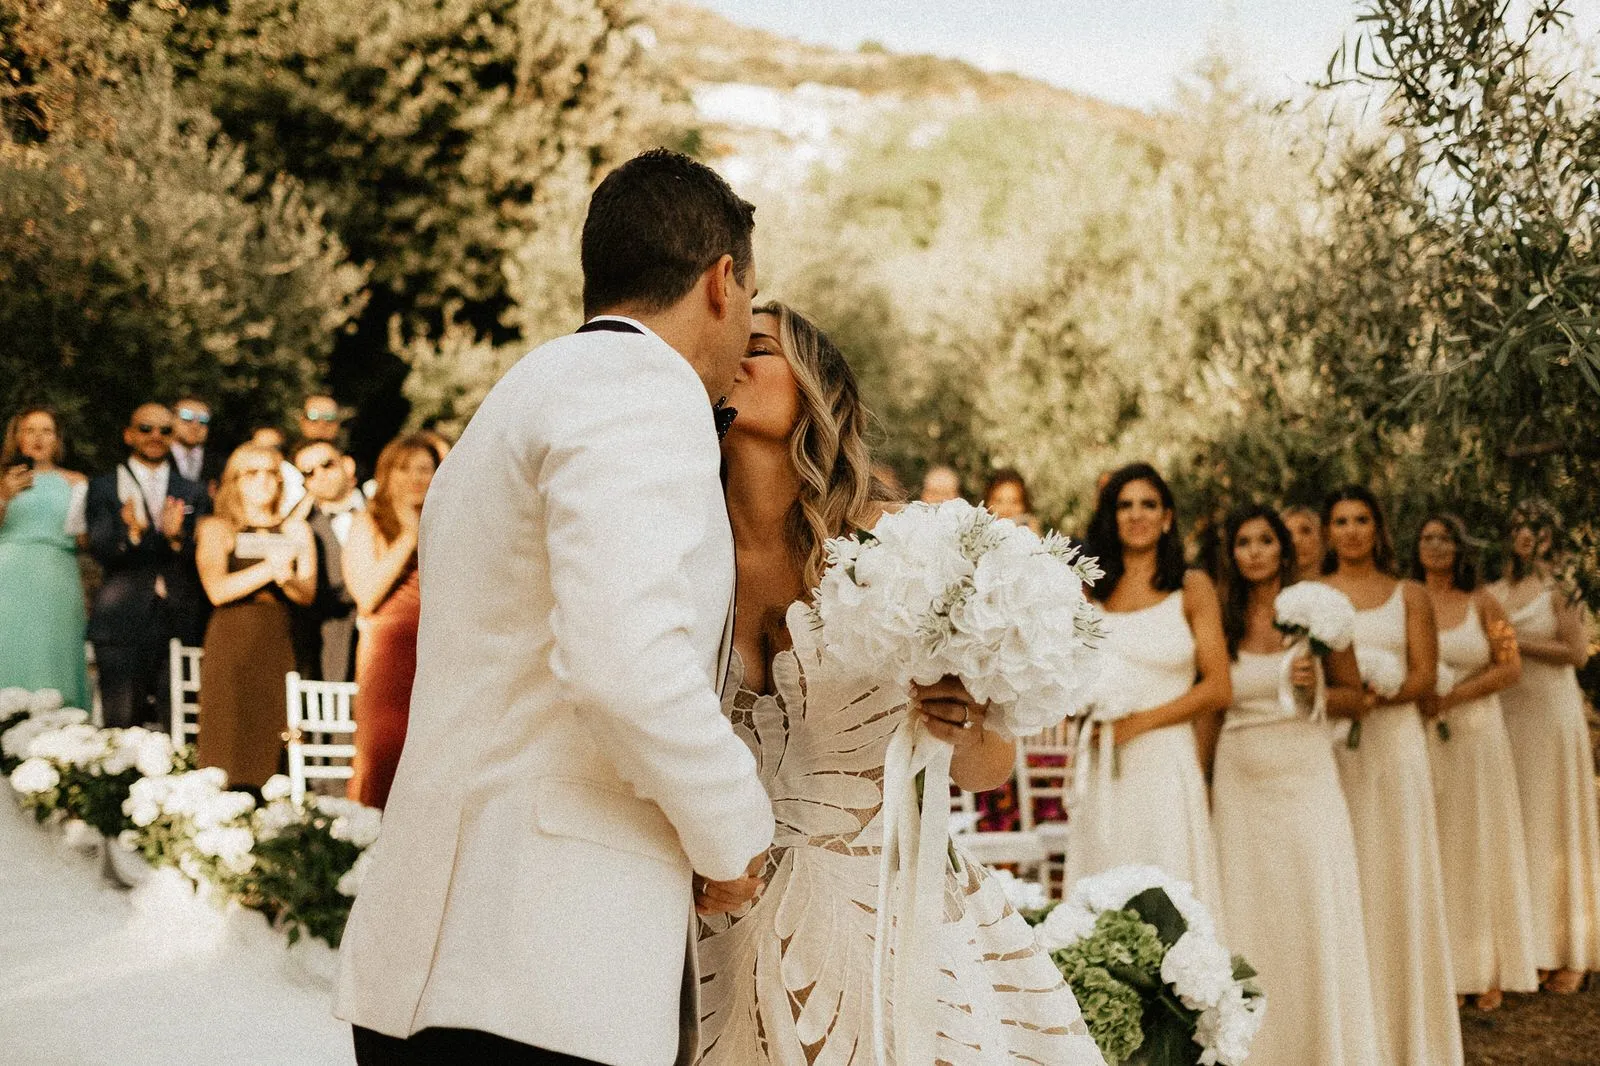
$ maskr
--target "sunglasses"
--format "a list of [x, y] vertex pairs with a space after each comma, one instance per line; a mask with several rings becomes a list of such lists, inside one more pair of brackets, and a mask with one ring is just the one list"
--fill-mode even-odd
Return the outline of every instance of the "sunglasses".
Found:
[[299, 467], [300, 473], [304, 476], [309, 477], [319, 472], [332, 469], [338, 465], [339, 461], [339, 457], [331, 457], [309, 467]]
[[325, 413], [317, 412], [304, 412], [303, 416], [307, 421], [314, 422], [327, 422], [331, 423], [340, 421], [340, 415], [336, 412]]
[[177, 413], [177, 417], [184, 422], [193, 422], [205, 426], [210, 425], [211, 417], [209, 414], [203, 414], [180, 409]]
[[173, 428], [170, 424], [158, 425], [146, 423], [139, 423], [135, 427], [138, 432], [148, 435], [154, 433], [163, 436], [171, 436], [173, 432]]

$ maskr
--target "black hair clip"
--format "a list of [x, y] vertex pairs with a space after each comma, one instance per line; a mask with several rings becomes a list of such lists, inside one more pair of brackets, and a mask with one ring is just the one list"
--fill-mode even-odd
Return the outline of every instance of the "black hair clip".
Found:
[[714, 425], [719, 442], [725, 437], [737, 417], [737, 409], [725, 405], [728, 398], [724, 396], [718, 399], [713, 406]]

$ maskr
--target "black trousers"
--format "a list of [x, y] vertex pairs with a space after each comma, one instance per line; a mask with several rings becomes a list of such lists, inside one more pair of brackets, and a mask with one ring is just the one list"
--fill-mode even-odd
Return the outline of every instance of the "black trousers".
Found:
[[169, 692], [170, 684], [167, 647], [164, 639], [158, 637], [128, 644], [95, 643], [95, 659], [105, 727], [124, 728], [137, 725], [154, 724], [164, 732], [169, 726]]
[[357, 1066], [600, 1066], [593, 1061], [545, 1050], [479, 1030], [447, 1028], [427, 1028], [407, 1038], [396, 1038], [357, 1026], [352, 1027]]

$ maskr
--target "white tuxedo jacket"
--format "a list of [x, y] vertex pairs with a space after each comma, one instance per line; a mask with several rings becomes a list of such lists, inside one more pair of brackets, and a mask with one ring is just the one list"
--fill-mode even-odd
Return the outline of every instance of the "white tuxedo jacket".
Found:
[[430, 1026], [466, 1027], [617, 1066], [665, 1066], [695, 1054], [691, 871], [730, 880], [771, 843], [774, 816], [750, 755], [721, 713], [718, 700], [734, 576], [731, 536], [718, 476], [719, 451], [705, 388], [686, 361], [657, 336], [600, 332], [563, 337], [530, 352], [491, 391], [432, 483], [420, 525], [421, 620], [408, 734], [370, 869], [345, 932], [336, 1014], [356, 1024], [399, 1037]]

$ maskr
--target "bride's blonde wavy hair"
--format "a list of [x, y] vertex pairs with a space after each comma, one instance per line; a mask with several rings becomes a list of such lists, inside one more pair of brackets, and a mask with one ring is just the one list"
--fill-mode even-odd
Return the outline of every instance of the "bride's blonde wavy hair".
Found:
[[824, 567], [824, 543], [827, 539], [870, 527], [892, 494], [874, 478], [866, 434], [871, 416], [861, 400], [855, 375], [840, 351], [820, 328], [796, 310], [778, 301], [754, 308], [754, 314], [772, 314], [778, 319], [781, 347], [798, 388], [799, 415], [788, 439], [791, 459], [800, 479], [800, 492], [785, 521], [786, 539], [808, 590], [817, 587]]

